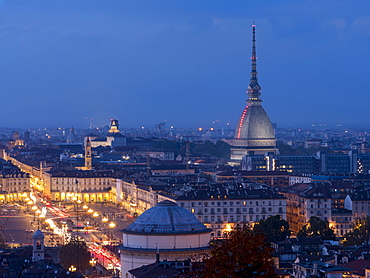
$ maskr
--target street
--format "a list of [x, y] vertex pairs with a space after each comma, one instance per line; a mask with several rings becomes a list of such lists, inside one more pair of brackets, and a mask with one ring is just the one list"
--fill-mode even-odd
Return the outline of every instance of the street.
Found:
[[[39, 228], [43, 231], [45, 238], [45, 246], [50, 247], [61, 246], [69, 236], [76, 236], [82, 238], [89, 245], [89, 250], [97, 260], [99, 264], [108, 269], [119, 269], [119, 259], [117, 255], [109, 251], [104, 245], [117, 245], [122, 244], [122, 230], [132, 223], [135, 219], [129, 216], [121, 209], [115, 205], [109, 204], [98, 204], [60, 205], [54, 206], [38, 200], [37, 205], [32, 207], [22, 206], [11, 207], [5, 206], [0, 207], [0, 230], [4, 237], [5, 241], [12, 249], [24, 245], [32, 245], [32, 237], [34, 232]], [[54, 228], [50, 223], [55, 224]]]

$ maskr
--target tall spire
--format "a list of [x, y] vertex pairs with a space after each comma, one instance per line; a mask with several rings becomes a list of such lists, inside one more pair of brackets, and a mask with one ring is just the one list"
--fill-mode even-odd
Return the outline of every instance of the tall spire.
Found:
[[249, 104], [256, 103], [260, 103], [261, 101], [260, 96], [260, 92], [261, 88], [258, 83], [257, 73], [257, 66], [256, 45], [256, 34], [255, 29], [256, 25], [252, 24], [252, 49], [251, 66], [251, 70], [250, 83], [248, 87], [248, 100], [247, 100]]

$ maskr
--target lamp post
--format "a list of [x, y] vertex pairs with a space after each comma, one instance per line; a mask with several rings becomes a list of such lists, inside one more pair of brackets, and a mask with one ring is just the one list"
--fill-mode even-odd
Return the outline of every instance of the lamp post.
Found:
[[71, 272], [75, 272], [77, 270], [75, 266], [73, 265], [72, 264], [69, 268], [70, 273]]
[[96, 224], [96, 218], [100, 215], [96, 212], [94, 212], [92, 216], [93, 216], [94, 220], [94, 223], [93, 225], [95, 228]]
[[35, 212], [35, 216], [34, 220], [36, 220], [36, 215], [37, 217], [38, 230], [39, 228], [40, 230], [40, 225], [39, 216], [41, 213], [41, 212], [38, 208]]
[[104, 230], [108, 229], [106, 227], [106, 223], [107, 223], [109, 219], [107, 217], [103, 217], [102, 220], [103, 224], [104, 222], [103, 231], [103, 233], [106, 233], [108, 231], [104, 231]]
[[[76, 246], [77, 250], [77, 268], [80, 269], [80, 256], [79, 251], [80, 253], [79, 246], [80, 248], [79, 243], [80, 240], [79, 235], [79, 222], [78, 211], [79, 207], [78, 207], [82, 202], [82, 201], [78, 199], [78, 194], [75, 196], [74, 196], [72, 200], [73, 200], [75, 204], [76, 220], [76, 224], [77, 230], [76, 234], [77, 244]], [[76, 180], [76, 183], [78, 189], [78, 180]]]
[[45, 215], [41, 215], [43, 214], [39, 215], [38, 220], [38, 227], [40, 230], [40, 225], [41, 223], [41, 228], [42, 230], [43, 219], [45, 219]]
[[111, 229], [110, 233], [111, 231], [110, 235], [111, 233], [110, 238], [110, 245], [112, 245], [113, 234], [113, 230], [116, 226], [117, 225], [113, 222], [112, 221], [109, 225], [110, 230]]
[[31, 208], [34, 213], [34, 219], [33, 219], [35, 222], [36, 218], [36, 213], [35, 213], [38, 208], [37, 209], [37, 205], [36, 207], [35, 205]]
[[94, 258], [92, 258], [89, 262], [92, 267], [93, 272], [95, 268], [95, 272], [96, 271], [96, 267], [95, 267], [97, 263], [97, 260]]

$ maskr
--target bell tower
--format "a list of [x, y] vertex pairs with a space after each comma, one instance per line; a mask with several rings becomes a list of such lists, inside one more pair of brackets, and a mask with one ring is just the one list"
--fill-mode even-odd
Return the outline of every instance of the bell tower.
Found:
[[32, 261], [36, 261], [43, 260], [45, 257], [44, 234], [39, 230], [37, 230], [32, 237], [33, 241], [33, 250]]
[[92, 151], [91, 142], [89, 138], [87, 138], [85, 148], [85, 170], [92, 170]]

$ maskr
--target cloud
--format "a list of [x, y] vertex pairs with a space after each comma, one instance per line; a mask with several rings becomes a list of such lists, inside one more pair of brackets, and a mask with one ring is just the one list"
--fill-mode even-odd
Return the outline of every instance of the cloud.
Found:
[[362, 17], [355, 19], [353, 23], [351, 25], [351, 29], [358, 34], [360, 34], [367, 37], [370, 35], [370, 17]]

